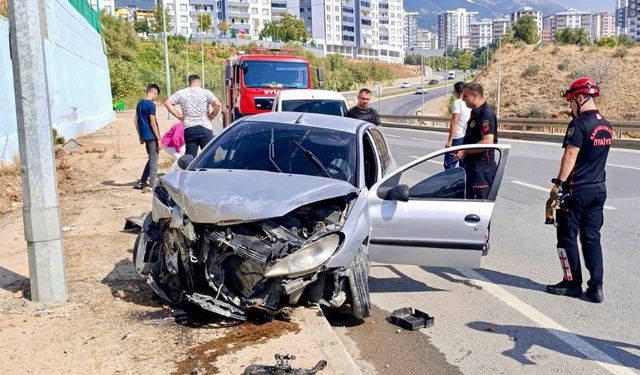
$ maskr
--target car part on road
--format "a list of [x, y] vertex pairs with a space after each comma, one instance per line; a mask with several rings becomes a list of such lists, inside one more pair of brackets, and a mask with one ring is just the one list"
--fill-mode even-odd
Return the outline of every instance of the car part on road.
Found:
[[319, 361], [312, 369], [306, 369], [300, 368], [296, 369], [292, 368], [289, 361], [297, 359], [295, 356], [287, 354], [275, 354], [276, 366], [262, 365], [251, 365], [246, 368], [243, 373], [245, 375], [313, 375], [323, 370], [327, 366], [327, 361], [323, 360]]
[[434, 326], [434, 317], [429, 316], [428, 314], [416, 309], [409, 307], [398, 309], [393, 311], [390, 319], [392, 323], [408, 330], [414, 331], [423, 328], [428, 328]]

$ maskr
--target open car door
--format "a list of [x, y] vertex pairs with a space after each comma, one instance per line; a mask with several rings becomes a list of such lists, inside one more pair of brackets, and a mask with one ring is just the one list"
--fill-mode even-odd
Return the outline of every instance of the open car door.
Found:
[[[403, 166], [375, 184], [369, 192], [369, 210], [372, 226], [369, 250], [373, 261], [394, 264], [407, 264], [427, 266], [475, 268], [480, 267], [482, 252], [489, 235], [489, 225], [494, 205], [504, 173], [511, 146], [502, 144], [475, 144], [454, 147], [432, 153]], [[464, 150], [469, 161], [464, 167], [457, 167], [444, 171], [443, 160], [448, 153]]]

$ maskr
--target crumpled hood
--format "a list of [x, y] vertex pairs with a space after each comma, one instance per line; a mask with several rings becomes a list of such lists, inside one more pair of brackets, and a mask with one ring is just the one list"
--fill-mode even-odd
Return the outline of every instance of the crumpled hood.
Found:
[[348, 182], [328, 178], [263, 171], [243, 170], [210, 169], [205, 171], [194, 171], [174, 170], [161, 178], [162, 183], [173, 199], [192, 222], [211, 224], [228, 224], [261, 220], [282, 216], [301, 206], [323, 200], [347, 195], [358, 190]]

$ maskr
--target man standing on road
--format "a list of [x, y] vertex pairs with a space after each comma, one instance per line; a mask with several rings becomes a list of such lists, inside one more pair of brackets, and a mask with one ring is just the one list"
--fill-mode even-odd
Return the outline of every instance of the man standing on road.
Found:
[[[463, 94], [464, 82], [458, 82], [454, 84], [454, 90], [456, 98], [452, 106], [452, 116], [450, 124], [449, 136], [444, 148], [461, 145], [463, 144], [466, 131], [467, 123], [471, 115], [471, 111], [462, 99]], [[446, 154], [444, 161], [444, 166], [445, 170], [455, 167], [459, 160], [455, 158], [455, 154]]]
[[[154, 186], [155, 185], [158, 166], [160, 134], [156, 117], [156, 107], [153, 101], [159, 95], [160, 90], [157, 84], [148, 84], [146, 92], [146, 98], [139, 101], [136, 107], [136, 112], [134, 120], [139, 138], [140, 144], [144, 144], [148, 155], [148, 159], [140, 179], [134, 188], [141, 190], [148, 186]], [[149, 185], [146, 184], [149, 180]]]
[[569, 103], [573, 120], [568, 126], [563, 144], [564, 152], [557, 178], [552, 179], [553, 185], [551, 195], [559, 198], [560, 208], [556, 210], [557, 230], [557, 246], [563, 266], [564, 278], [559, 284], [547, 286], [547, 291], [552, 294], [582, 297], [582, 279], [580, 259], [577, 240], [579, 234], [586, 266], [591, 276], [585, 296], [589, 300], [596, 303], [603, 302], [603, 266], [600, 230], [603, 224], [603, 210], [606, 198], [605, 167], [613, 136], [612, 129], [608, 121], [604, 119], [597, 109], [595, 99], [599, 94], [599, 89], [592, 78], [579, 78], [571, 84], [570, 88], [563, 95]]
[[[463, 86], [463, 102], [471, 109], [471, 113], [463, 140], [463, 144], [494, 144], [498, 142], [497, 117], [484, 98], [484, 91], [482, 85], [475, 83], [468, 83]], [[467, 179], [466, 194], [466, 199], [478, 199], [483, 200], [488, 199], [497, 169], [494, 150], [462, 150], [457, 152], [456, 157], [464, 161], [463, 166], [465, 170]], [[490, 247], [489, 242], [490, 226], [489, 222], [482, 255], [487, 255]]]
[[[192, 75], [188, 77], [189, 87], [178, 91], [165, 101], [164, 104], [171, 114], [184, 123], [184, 136], [186, 147], [186, 153], [195, 157], [198, 152], [198, 148], [202, 149], [213, 137], [212, 125], [211, 121], [216, 117], [219, 112], [221, 107], [221, 103], [211, 91], [202, 88], [202, 83], [200, 77], [196, 75]], [[182, 114], [176, 111], [175, 105], [180, 105]]]
[[348, 111], [346, 116], [352, 118], [361, 120], [369, 122], [376, 125], [380, 125], [379, 115], [375, 109], [371, 108], [369, 105], [371, 98], [371, 91], [366, 88], [362, 88], [359, 92], [357, 97], [358, 103]]

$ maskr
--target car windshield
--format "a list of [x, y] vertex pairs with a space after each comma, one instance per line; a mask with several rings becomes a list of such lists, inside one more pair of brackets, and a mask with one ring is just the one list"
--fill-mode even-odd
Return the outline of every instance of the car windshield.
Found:
[[355, 135], [346, 132], [294, 124], [286, 124], [267, 122], [243, 121], [234, 125], [213, 141], [194, 162], [190, 169], [227, 169], [260, 170], [304, 175], [329, 177], [349, 182], [355, 186], [357, 173], [356, 168], [356, 153], [357, 143]]
[[302, 62], [264, 61], [247, 61], [243, 63], [243, 74], [245, 87], [256, 88], [308, 88], [309, 79], [308, 74], [307, 64]]
[[282, 111], [315, 113], [339, 116], [346, 116], [348, 110], [343, 100], [319, 100], [311, 99], [307, 100], [302, 99], [298, 100], [286, 100], [282, 102]]

